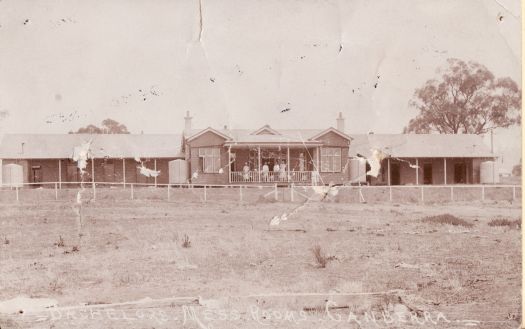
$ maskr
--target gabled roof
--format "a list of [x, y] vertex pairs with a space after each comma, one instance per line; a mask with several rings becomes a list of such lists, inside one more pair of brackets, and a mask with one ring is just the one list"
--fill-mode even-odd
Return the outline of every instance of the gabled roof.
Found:
[[215, 129], [211, 127], [209, 127], [205, 129], [195, 133], [190, 133], [187, 137], [187, 141], [189, 141], [193, 140], [206, 133], [210, 132], [219, 136], [227, 140], [231, 139], [229, 138], [231, 137], [227, 135], [218, 130]]
[[180, 146], [181, 135], [176, 134], [58, 134], [5, 134], [2, 138], [0, 144], [0, 159], [63, 159], [72, 157], [74, 147], [78, 146], [92, 139], [91, 151], [95, 158], [102, 158], [106, 157], [113, 158], [184, 158]]
[[349, 152], [349, 156], [353, 157], [359, 155], [366, 157], [371, 156], [372, 150], [380, 150], [384, 153], [392, 157], [405, 158], [436, 158], [446, 157], [450, 158], [454, 157], [463, 158], [485, 158], [496, 157], [485, 143], [482, 136], [469, 134], [352, 134], [353, 139], [350, 145]]
[[[313, 138], [318, 135], [320, 136], [332, 130], [328, 129], [277, 129], [269, 128], [276, 132], [276, 134], [255, 134], [256, 132], [267, 129], [265, 126], [255, 131], [251, 129], [228, 129], [214, 130], [217, 132], [229, 137], [227, 144], [276, 144], [295, 144], [316, 145], [320, 143]], [[193, 129], [186, 133], [191, 139], [205, 131], [201, 129]], [[351, 139], [350, 136], [343, 134], [345, 138]], [[335, 131], [337, 129], [331, 128]]]
[[331, 132], [336, 134], [348, 140], [352, 140], [353, 138], [350, 136], [332, 127], [329, 128], [325, 130], [324, 130], [310, 138], [310, 139], [314, 140], [326, 134]]
[[[255, 131], [250, 134], [253, 135], [262, 135], [265, 133], [263, 132], [268, 132], [270, 136], [271, 135], [280, 135], [280, 133], [268, 125], [264, 125], [264, 126]], [[266, 135], [268, 135], [267, 133]]]

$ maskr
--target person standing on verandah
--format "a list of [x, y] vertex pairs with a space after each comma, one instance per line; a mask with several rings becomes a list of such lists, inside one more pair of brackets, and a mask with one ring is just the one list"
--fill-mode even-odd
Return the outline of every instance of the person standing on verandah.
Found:
[[280, 172], [279, 160], [275, 160], [275, 163], [273, 167], [273, 175], [272, 180], [278, 180], [279, 170]]
[[269, 177], [269, 167], [267, 163], [268, 162], [265, 162], [262, 168], [262, 177], [264, 182], [267, 182]]
[[282, 161], [281, 165], [279, 167], [279, 180], [282, 181], [286, 181], [287, 172], [286, 171], [286, 162], [284, 161]]
[[249, 167], [247, 162], [245, 162], [243, 169], [243, 177], [244, 181], [249, 181], [250, 177], [250, 167]]

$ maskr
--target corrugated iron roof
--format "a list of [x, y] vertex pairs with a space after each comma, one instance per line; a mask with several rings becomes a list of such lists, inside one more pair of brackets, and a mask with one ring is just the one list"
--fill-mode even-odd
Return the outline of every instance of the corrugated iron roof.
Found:
[[474, 158], [493, 157], [498, 156], [491, 152], [489, 147], [484, 142], [482, 136], [469, 134], [355, 134], [350, 135], [355, 139], [351, 142], [349, 156], [355, 156], [359, 154], [366, 157], [370, 156], [373, 149], [379, 150], [392, 157], [404, 158], [417, 157], [425, 157], [429, 158], [442, 157], [461, 157]]
[[[5, 134], [0, 143], [0, 159], [40, 159], [71, 158], [74, 148], [92, 139], [92, 152], [96, 158], [108, 157], [113, 158], [185, 158], [181, 151], [181, 135], [175, 134]], [[359, 154], [369, 158], [373, 149], [381, 150], [392, 157], [406, 158], [415, 157], [477, 157], [482, 158], [495, 156], [484, 142], [482, 137], [478, 135], [459, 134], [455, 135], [435, 134], [350, 134], [351, 140], [349, 156], [355, 156]], [[248, 129], [219, 130], [239, 143], [301, 143], [320, 133], [324, 129], [290, 129], [278, 130], [281, 135], [251, 135], [254, 130]], [[202, 130], [192, 130], [190, 134], [198, 133]]]
[[185, 158], [181, 151], [181, 135], [175, 134], [81, 134], [5, 134], [0, 144], [0, 159], [46, 159], [71, 158], [75, 147], [92, 139], [92, 144], [91, 151], [95, 158], [101, 158], [105, 157], [116, 158]]

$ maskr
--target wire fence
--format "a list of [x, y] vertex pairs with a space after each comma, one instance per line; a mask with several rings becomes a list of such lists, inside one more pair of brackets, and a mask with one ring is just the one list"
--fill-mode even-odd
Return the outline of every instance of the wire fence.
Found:
[[58, 201], [135, 200], [152, 200], [175, 202], [287, 202], [324, 201], [354, 203], [428, 203], [451, 202], [484, 201], [514, 201], [521, 200], [522, 187], [518, 185], [416, 185], [388, 186], [303, 186], [271, 184], [261, 185], [222, 185], [156, 184], [100, 182], [48, 182], [46, 183], [26, 183], [13, 187], [1, 187], [0, 192], [0, 203], [51, 201]]

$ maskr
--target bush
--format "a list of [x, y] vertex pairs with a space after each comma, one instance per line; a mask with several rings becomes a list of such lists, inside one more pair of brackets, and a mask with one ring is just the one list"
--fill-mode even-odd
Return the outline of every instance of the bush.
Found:
[[59, 235], [59, 240], [53, 244], [56, 246], [59, 247], [64, 247], [65, 245], [64, 241], [61, 235]]
[[429, 216], [422, 219], [423, 222], [426, 222], [440, 224], [446, 224], [456, 226], [461, 226], [469, 228], [473, 227], [474, 225], [460, 218], [454, 216], [450, 214], [444, 214], [440, 215], [434, 216]]
[[188, 235], [186, 234], [184, 234], [182, 245], [183, 248], [190, 248], [191, 246], [191, 242]]
[[321, 268], [325, 268], [328, 262], [329, 258], [324, 255], [324, 253], [323, 253], [320, 245], [317, 245], [312, 248], [312, 249], [317, 265]]
[[507, 226], [510, 228], [521, 229], [521, 220], [512, 220], [501, 218], [495, 218], [497, 219], [493, 219], [487, 224], [492, 227], [497, 227], [497, 226], [501, 227], [503, 226]]

